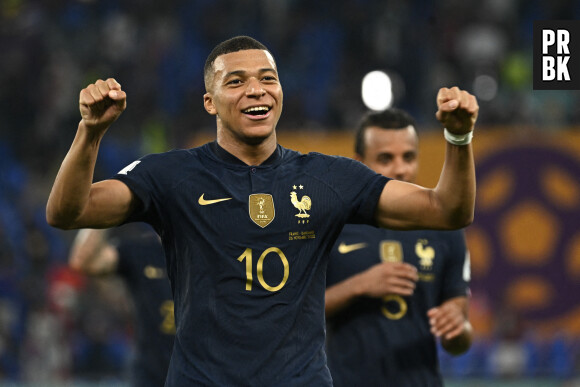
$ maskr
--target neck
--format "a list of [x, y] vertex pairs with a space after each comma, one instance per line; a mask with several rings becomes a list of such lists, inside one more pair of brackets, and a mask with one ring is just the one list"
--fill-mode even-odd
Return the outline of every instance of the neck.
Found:
[[224, 136], [222, 131], [218, 131], [217, 136], [217, 143], [224, 149], [248, 165], [260, 165], [271, 156], [276, 149], [277, 143], [275, 131], [266, 138], [255, 143], [238, 139], [234, 139], [228, 136]]

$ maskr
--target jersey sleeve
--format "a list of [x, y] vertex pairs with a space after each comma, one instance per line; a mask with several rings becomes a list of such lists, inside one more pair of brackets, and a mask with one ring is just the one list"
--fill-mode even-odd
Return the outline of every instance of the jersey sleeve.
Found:
[[448, 233], [449, 240], [448, 244], [450, 248], [449, 253], [449, 257], [447, 257], [442, 292], [442, 300], [444, 301], [454, 297], [465, 296], [469, 296], [470, 270], [470, 262], [469, 251], [466, 245], [464, 230], [456, 230]]
[[119, 180], [126, 184], [137, 198], [141, 205], [128, 217], [127, 222], [143, 221], [148, 223], [157, 228], [162, 219], [161, 213], [159, 210], [160, 204], [164, 202], [167, 193], [171, 188], [174, 175], [176, 159], [174, 152], [169, 152], [161, 154], [151, 154], [143, 157], [135, 161], [124, 168], [111, 178]]
[[361, 162], [345, 157], [333, 156], [328, 159], [328, 170], [320, 176], [329, 182], [342, 202], [342, 207], [345, 208], [346, 223], [354, 223], [376, 225], [374, 214], [381, 194], [385, 186], [390, 179], [375, 172]]

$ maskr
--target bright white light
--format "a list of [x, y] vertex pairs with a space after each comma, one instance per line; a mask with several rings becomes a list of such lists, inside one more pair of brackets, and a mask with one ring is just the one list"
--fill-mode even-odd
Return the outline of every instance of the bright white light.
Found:
[[490, 101], [496, 97], [498, 89], [498, 85], [496, 79], [489, 75], [480, 75], [475, 78], [473, 85], [473, 89], [475, 96], [479, 99], [483, 101]]
[[385, 72], [379, 71], [372, 71], [365, 75], [362, 81], [362, 87], [361, 89], [362, 99], [367, 108], [377, 111], [381, 111], [389, 108], [393, 100], [392, 85], [391, 79]]

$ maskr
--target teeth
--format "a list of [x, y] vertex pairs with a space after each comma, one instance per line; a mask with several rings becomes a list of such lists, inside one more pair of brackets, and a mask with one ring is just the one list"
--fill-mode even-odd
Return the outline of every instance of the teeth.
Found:
[[261, 106], [257, 107], [252, 107], [245, 110], [244, 111], [245, 113], [254, 112], [268, 112], [269, 110], [269, 108], [265, 106]]

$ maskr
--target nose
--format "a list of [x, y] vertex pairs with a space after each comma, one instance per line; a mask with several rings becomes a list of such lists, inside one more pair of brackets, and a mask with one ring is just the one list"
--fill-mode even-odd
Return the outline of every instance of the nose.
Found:
[[259, 97], [264, 95], [265, 91], [262, 87], [261, 83], [255, 78], [250, 78], [247, 83], [245, 94], [250, 97], [250, 96]]
[[403, 160], [399, 159], [395, 159], [393, 162], [393, 170], [394, 178], [398, 180], [407, 181], [408, 175], [410, 168], [409, 169], [409, 164]]

